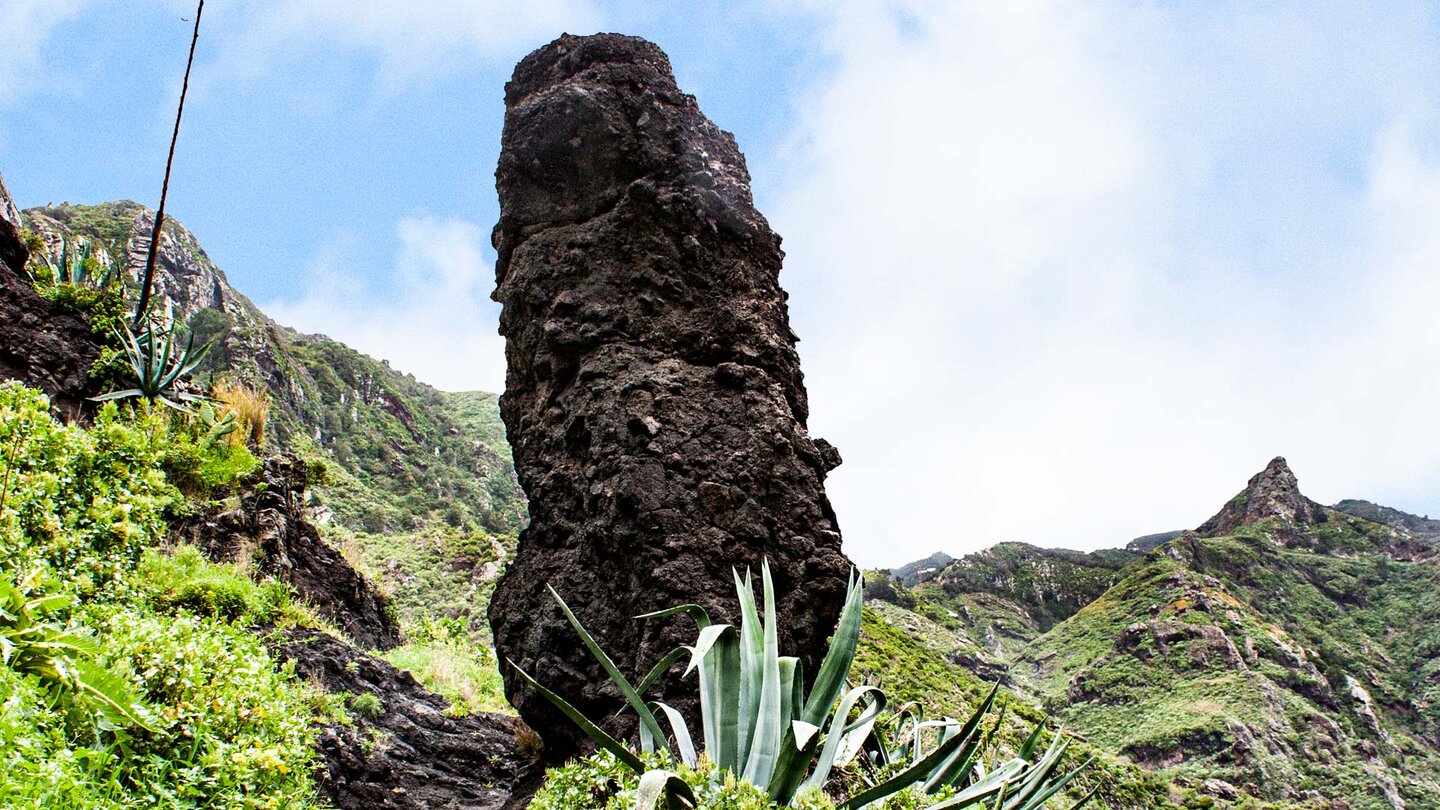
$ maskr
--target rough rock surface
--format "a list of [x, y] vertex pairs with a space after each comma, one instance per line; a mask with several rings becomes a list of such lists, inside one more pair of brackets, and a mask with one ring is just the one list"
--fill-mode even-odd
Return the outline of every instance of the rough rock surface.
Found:
[[17, 271], [23, 270], [29, 255], [29, 251], [20, 234], [22, 224], [20, 214], [13, 201], [2, 177], [0, 177], [0, 262]]
[[100, 387], [88, 378], [89, 369], [100, 354], [100, 346], [83, 316], [38, 295], [22, 272], [29, 253], [19, 234], [20, 218], [0, 177], [0, 380], [14, 379], [42, 390], [50, 396], [52, 406], [63, 419], [70, 421], [81, 417], [86, 405], [86, 398], [101, 393]]
[[311, 630], [291, 630], [272, 643], [272, 650], [280, 661], [294, 661], [297, 673], [332, 693], [371, 694], [379, 699], [382, 711], [374, 718], [352, 713], [353, 725], [332, 724], [322, 729], [316, 742], [325, 767], [319, 782], [325, 798], [338, 810], [374, 810], [381, 807], [402, 810], [497, 810], [510, 801], [516, 782], [537, 769], [515, 742], [519, 723], [513, 718], [488, 713], [456, 718], [445, 715], [449, 702], [425, 689], [409, 674], [336, 638]]
[[1300, 494], [1296, 477], [1283, 457], [1276, 457], [1262, 471], [1251, 478], [1245, 490], [1234, 497], [1218, 513], [1195, 530], [1203, 537], [1217, 537], [1231, 534], [1238, 528], [1267, 519], [1274, 520], [1283, 527], [1296, 531], [1302, 531], [1328, 520], [1323, 506]]
[[324, 541], [306, 515], [307, 464], [291, 455], [266, 458], [262, 467], [243, 482], [238, 508], [177, 523], [171, 528], [174, 535], [201, 548], [214, 560], [228, 562], [255, 561], [259, 571], [291, 585], [304, 600], [361, 646], [383, 650], [400, 644], [399, 630], [373, 585], [334, 548]]
[[[648, 41], [619, 35], [565, 36], [524, 58], [506, 89], [507, 112], [497, 179], [502, 214], [494, 233], [502, 333], [507, 339], [508, 377], [502, 408], [522, 485], [530, 500], [531, 522], [492, 600], [490, 614], [498, 650], [578, 705], [591, 718], [612, 718], [621, 701], [556, 608], [545, 586], [553, 583], [624, 670], [636, 678], [677, 643], [694, 641], [694, 627], [682, 618], [637, 622], [637, 613], [697, 601], [723, 622], [737, 619], [731, 570], [770, 561], [778, 593], [782, 647], [801, 656], [812, 676], [837, 617], [849, 567], [822, 480], [840, 461], [834, 447], [806, 433], [807, 401], [781, 286], [781, 242], [752, 204], [745, 164], [733, 138], [704, 117], [693, 98], [677, 89], [666, 54]], [[563, 755], [581, 739], [574, 727], [507, 670], [507, 692], [525, 719], [546, 738], [551, 756]], [[692, 707], [693, 682], [680, 685], [678, 667], [651, 695]], [[612, 729], [626, 733], [625, 719], [611, 719]]]

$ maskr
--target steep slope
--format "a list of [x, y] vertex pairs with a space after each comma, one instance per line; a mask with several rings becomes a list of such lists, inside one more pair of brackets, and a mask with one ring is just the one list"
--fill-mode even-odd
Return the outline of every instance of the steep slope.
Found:
[[[217, 340], [197, 379], [228, 377], [270, 392], [269, 444], [328, 460], [332, 473], [327, 504], [343, 523], [363, 531], [385, 532], [443, 525], [512, 536], [524, 523], [525, 508], [491, 394], [445, 394], [323, 335], [303, 335], [275, 323], [230, 285], [191, 233], [173, 218], [167, 222], [159, 256], [156, 283], [160, 311], [186, 324], [199, 341]], [[143, 267], [153, 215], [137, 203], [123, 201], [94, 206], [64, 204], [24, 211], [25, 226], [39, 234], [53, 252], [63, 239], [84, 238], [103, 250], [102, 261], [123, 261], [133, 278]]]
[[1210, 521], [1145, 556], [1097, 599], [1029, 644], [1008, 673], [1023, 690], [1042, 698], [1059, 717], [1103, 748], [1119, 751], [1139, 763], [1226, 800], [1246, 794], [1275, 801], [1342, 801], [1352, 809], [1440, 807], [1440, 734], [1440, 624], [1440, 569], [1429, 545], [1403, 530], [1323, 507], [1302, 496], [1284, 459], [1276, 459]]

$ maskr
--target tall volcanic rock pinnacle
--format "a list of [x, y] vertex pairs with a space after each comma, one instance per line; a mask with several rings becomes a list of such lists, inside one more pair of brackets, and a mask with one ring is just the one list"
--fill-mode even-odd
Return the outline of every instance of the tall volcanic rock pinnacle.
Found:
[[1283, 457], [1276, 457], [1262, 471], [1251, 478], [1245, 490], [1234, 497], [1218, 513], [1195, 530], [1202, 536], [1215, 537], [1231, 534], [1240, 527], [1270, 518], [1287, 529], [1302, 530], [1327, 521], [1324, 507], [1300, 494], [1297, 479]]
[[[781, 242], [753, 206], [745, 164], [732, 136], [705, 119], [693, 98], [677, 89], [666, 54], [646, 40], [616, 35], [564, 36], [523, 59], [506, 88], [507, 111], [497, 179], [502, 215], [494, 233], [501, 332], [507, 339], [508, 377], [501, 409], [532, 518], [489, 608], [497, 649], [595, 718], [611, 718], [622, 702], [545, 590], [553, 584], [629, 676], [637, 678], [678, 643], [693, 642], [695, 625], [684, 618], [636, 621], [636, 614], [692, 601], [707, 607], [717, 621], [738, 621], [731, 568], [756, 568], [768, 558], [777, 588], [782, 648], [798, 654], [813, 677], [839, 612], [850, 567], [822, 481], [840, 461], [834, 447], [806, 433], [807, 400], [780, 284]], [[507, 670], [507, 692], [523, 716], [561, 756], [580, 739], [572, 725]], [[680, 684], [678, 667], [650, 695], [693, 709], [694, 683]], [[629, 716], [609, 721], [613, 731], [628, 732]]]

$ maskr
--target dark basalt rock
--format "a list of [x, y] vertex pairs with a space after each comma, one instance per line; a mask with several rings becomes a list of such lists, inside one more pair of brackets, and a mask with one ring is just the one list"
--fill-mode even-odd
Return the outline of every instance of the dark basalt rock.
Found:
[[1217, 537], [1231, 534], [1238, 528], [1264, 520], [1273, 520], [1282, 528], [1295, 532], [1310, 528], [1328, 520], [1324, 507], [1300, 494], [1296, 477], [1283, 457], [1276, 457], [1262, 471], [1251, 478], [1246, 488], [1223, 507], [1221, 511], [1197, 528], [1196, 532], [1203, 537]]
[[[667, 651], [695, 637], [687, 618], [636, 622], [639, 613], [687, 602], [704, 604], [720, 622], [738, 619], [731, 570], [771, 562], [778, 595], [782, 647], [801, 656], [812, 677], [838, 615], [850, 566], [822, 480], [840, 460], [833, 447], [806, 434], [806, 395], [779, 277], [781, 242], [753, 206], [745, 164], [732, 136], [716, 127], [675, 84], [666, 54], [644, 39], [607, 35], [562, 38], [524, 58], [506, 89], [507, 113], [497, 179], [502, 217], [494, 232], [501, 333], [507, 338], [508, 374], [502, 409], [522, 485], [530, 500], [531, 521], [489, 607], [498, 650], [619, 734], [631, 720], [613, 717], [622, 702], [553, 603], [545, 585], [554, 584], [625, 672], [637, 679]], [[526, 721], [545, 737], [552, 757], [567, 754], [582, 739], [572, 725], [507, 670], [507, 693]], [[678, 667], [650, 695], [693, 710], [694, 683], [680, 684]]]
[[238, 507], [231, 510], [172, 522], [171, 535], [200, 548], [212, 559], [223, 562], [253, 561], [261, 575], [269, 575], [288, 584], [321, 615], [342, 629], [350, 639], [367, 648], [387, 649], [400, 644], [399, 630], [375, 587], [347, 561], [339, 551], [324, 541], [306, 515], [307, 464], [292, 455], [266, 458], [261, 468], [242, 482]]
[[88, 378], [90, 367], [100, 355], [101, 346], [82, 315], [39, 296], [23, 273], [29, 252], [20, 234], [20, 217], [0, 177], [0, 380], [13, 379], [44, 391], [50, 397], [52, 407], [62, 419], [72, 422], [86, 413], [87, 398], [102, 393], [100, 385]]
[[510, 802], [518, 781], [539, 771], [517, 745], [516, 734], [522, 728], [514, 718], [487, 713], [454, 718], [446, 714], [450, 702], [424, 688], [409, 674], [336, 638], [311, 630], [289, 630], [269, 643], [277, 660], [294, 663], [297, 674], [331, 693], [376, 696], [382, 709], [375, 718], [352, 713], [352, 724], [330, 723], [320, 730], [316, 743], [324, 767], [318, 779], [323, 796], [338, 810], [497, 810]]
[[20, 233], [22, 224], [20, 213], [13, 201], [2, 177], [0, 177], [0, 262], [17, 272], [22, 271], [28, 259], [29, 250]]

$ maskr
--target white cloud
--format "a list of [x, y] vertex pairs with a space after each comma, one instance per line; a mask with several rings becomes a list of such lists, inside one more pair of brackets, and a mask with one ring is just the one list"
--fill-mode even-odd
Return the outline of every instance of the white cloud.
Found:
[[55, 27], [77, 16], [86, 4], [86, 0], [5, 0], [0, 6], [0, 104], [8, 104], [24, 94], [53, 79], [51, 71], [42, 69], [40, 62], [42, 54]]
[[220, 73], [255, 76], [267, 70], [273, 61], [298, 44], [336, 45], [373, 54], [382, 90], [395, 93], [415, 81], [437, 74], [451, 74], [498, 58], [511, 61], [563, 32], [590, 33], [602, 17], [594, 0], [530, 0], [524, 3], [496, 0], [288, 0], [282, 3], [252, 0], [221, 11], [231, 22], [221, 35]]
[[487, 298], [493, 283], [492, 264], [484, 258], [485, 231], [473, 223], [453, 219], [405, 218], [396, 226], [400, 245], [390, 287], [399, 291], [395, 296], [356, 286], [354, 277], [344, 273], [346, 248], [338, 245], [319, 256], [307, 273], [307, 290], [300, 300], [269, 302], [261, 308], [276, 321], [304, 332], [326, 334], [443, 390], [503, 390], [504, 377], [503, 341], [497, 334], [498, 306]]
[[941, 548], [956, 554], [1010, 539], [1075, 547], [1116, 546], [1141, 533], [1198, 525], [1275, 454], [1287, 454], [1308, 493], [1321, 500], [1368, 496], [1418, 510], [1440, 511], [1440, 393], [1432, 370], [1440, 356], [1436, 318], [1440, 201], [1435, 164], [1396, 121], [1419, 100], [1440, 102], [1433, 50], [1413, 13], [1390, 25], [1364, 9], [1307, 17], [1290, 8], [1208, 7], [1203, 21], [1185, 9], [1051, 2], [856, 2], [847, 3], [825, 36], [838, 68], [801, 105], [801, 126], [787, 153], [794, 169], [770, 218], [787, 240], [785, 274], [811, 393], [813, 430], [835, 442], [847, 460], [829, 483], [850, 553], [864, 564], [896, 564]]

